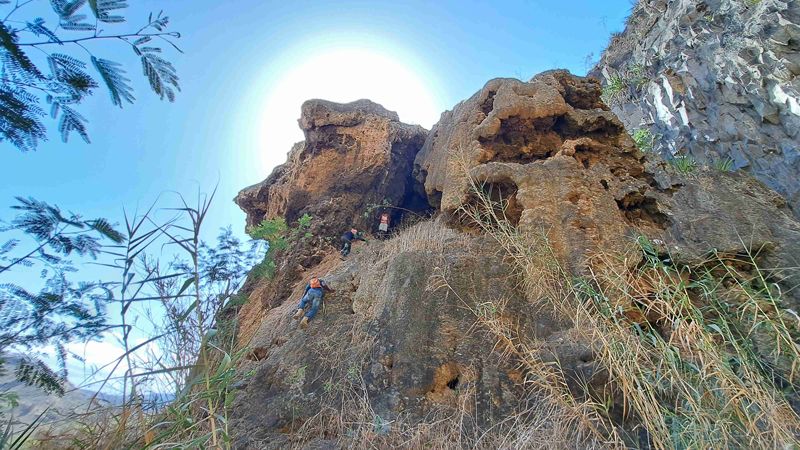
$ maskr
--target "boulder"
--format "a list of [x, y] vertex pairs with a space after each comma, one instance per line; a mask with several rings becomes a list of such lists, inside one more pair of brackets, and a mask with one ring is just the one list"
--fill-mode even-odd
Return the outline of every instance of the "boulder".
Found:
[[[229, 422], [238, 448], [335, 447], [349, 444], [382, 448], [381, 436], [431, 428], [458, 420], [458, 430], [432, 431], [420, 445], [436, 448], [435, 435], [458, 439], [477, 430], [500, 430], [511, 416], [533, 425], [554, 448], [568, 447], [549, 440], [583, 432], [556, 428], [546, 414], [563, 414], [565, 406], [548, 405], [536, 379], [552, 378], [552, 366], [564, 376], [556, 390], [566, 387], [578, 403], [588, 395], [605, 399], [618, 425], [629, 419], [628, 404], [610, 388], [614, 382], [595, 354], [597, 347], [565, 311], [546, 301], [546, 288], [537, 293], [499, 243], [464, 220], [463, 210], [476, 203], [478, 191], [505, 205], [501, 212], [522, 239], [547, 237], [558, 265], [545, 258], [542, 265], [572, 283], [590, 270], [598, 255], [625, 256], [620, 271], [641, 267], [643, 251], [629, 252], [646, 237], [666, 264], [701, 268], [713, 251], [731, 256], [751, 252], [762, 266], [765, 284], [780, 286], [791, 309], [800, 305], [797, 273], [780, 269], [798, 267], [800, 226], [780, 196], [748, 175], [705, 170], [681, 171], [638, 150], [615, 114], [602, 101], [599, 81], [551, 70], [528, 80], [492, 79], [480, 91], [445, 114], [430, 132], [397, 122], [397, 116], [366, 100], [346, 105], [317, 101], [306, 102], [300, 124], [307, 136], [264, 183], [244, 190], [237, 198], [251, 224], [283, 214], [290, 223], [306, 212], [315, 217], [315, 239], [299, 242], [279, 260], [275, 279], [249, 281], [250, 302], [240, 309], [237, 342], [250, 348], [249, 358], [236, 369], [245, 376]], [[439, 217], [403, 230], [390, 240], [359, 243], [344, 262], [319, 236], [360, 221], [364, 212], [383, 200], [402, 210], [437, 209]], [[337, 292], [326, 295], [325, 306], [306, 331], [290, 318], [310, 273], [323, 277]], [[649, 318], [647, 308], [632, 302], [622, 311], [632, 320], [657, 326], [660, 317]], [[525, 354], [542, 367], [523, 366], [518, 354]], [[496, 447], [514, 446], [499, 440]]]

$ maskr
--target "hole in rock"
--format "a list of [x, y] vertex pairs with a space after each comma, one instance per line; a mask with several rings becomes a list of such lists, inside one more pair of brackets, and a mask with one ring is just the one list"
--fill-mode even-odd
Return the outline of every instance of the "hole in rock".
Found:
[[496, 135], [488, 139], [481, 139], [482, 146], [487, 150], [479, 162], [505, 162], [528, 163], [538, 160], [546, 159], [553, 155], [560, 149], [563, 142], [561, 137], [553, 129], [556, 118], [552, 117], [537, 119], [522, 119], [518, 117], [511, 117], [502, 121], [500, 129]]
[[458, 387], [459, 381], [459, 377], [458, 375], [453, 378], [446, 383], [448, 384], [446, 384], [449, 389], [454, 390]]
[[580, 110], [581, 115], [577, 117], [573, 117], [569, 115], [565, 115], [558, 118], [553, 125], [554, 132], [566, 139], [575, 139], [584, 137], [589, 138], [601, 143], [609, 145], [615, 144], [620, 134], [624, 132], [620, 125], [614, 122], [604, 115], [604, 111], [592, 111]]
[[512, 180], [506, 180], [483, 184], [483, 192], [491, 202], [496, 216], [501, 219], [507, 220], [515, 226], [519, 224], [523, 210], [517, 199], [518, 186]]
[[654, 226], [665, 230], [670, 223], [669, 217], [660, 211], [654, 198], [644, 196], [641, 192], [632, 192], [627, 194], [620, 200], [616, 200], [618, 206], [628, 223], [635, 226]]
[[480, 108], [483, 113], [487, 116], [493, 109], [493, 102], [496, 92], [497, 91], [490, 91], [486, 99], [481, 103]]
[[[422, 139], [413, 141], [396, 143], [391, 148], [393, 162], [386, 177], [381, 183], [383, 190], [382, 197], [377, 198], [373, 203], [373, 217], [368, 218], [368, 225], [374, 233], [378, 231], [380, 214], [388, 213], [390, 217], [390, 230], [396, 227], [404, 220], [417, 220], [428, 217], [435, 211], [436, 207], [431, 205], [425, 191], [424, 180], [427, 175], [424, 169], [414, 165], [414, 160], [423, 143]], [[366, 187], [359, 192], [363, 193], [369, 191], [370, 187]], [[380, 205], [389, 205], [384, 208]]]

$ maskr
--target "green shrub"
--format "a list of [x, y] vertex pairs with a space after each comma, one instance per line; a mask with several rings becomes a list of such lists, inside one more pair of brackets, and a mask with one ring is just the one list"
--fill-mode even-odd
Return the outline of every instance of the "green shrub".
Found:
[[298, 221], [297, 226], [293, 227], [289, 227], [283, 217], [279, 217], [267, 220], [263, 220], [258, 226], [252, 227], [248, 227], [247, 232], [251, 238], [256, 239], [264, 240], [268, 242], [269, 246], [262, 262], [258, 264], [253, 268], [252, 273], [258, 278], [263, 278], [270, 279], [275, 276], [276, 265], [274, 259], [274, 252], [288, 248], [291, 243], [301, 239], [310, 239], [314, 235], [309, 231], [313, 217], [305, 213]]
[[611, 105], [621, 102], [628, 95], [632, 95], [633, 91], [637, 92], [651, 80], [646, 73], [646, 67], [641, 64], [633, 64], [609, 76], [607, 84], [603, 86], [601, 98], [606, 104]]
[[625, 80], [620, 75], [616, 74], [610, 77], [607, 84], [603, 88], [601, 97], [606, 104], [615, 104], [624, 90], [625, 90], [626, 86]]
[[634, 141], [639, 149], [646, 152], [653, 150], [654, 145], [656, 138], [649, 129], [645, 128], [641, 128], [635, 130], [632, 135]]

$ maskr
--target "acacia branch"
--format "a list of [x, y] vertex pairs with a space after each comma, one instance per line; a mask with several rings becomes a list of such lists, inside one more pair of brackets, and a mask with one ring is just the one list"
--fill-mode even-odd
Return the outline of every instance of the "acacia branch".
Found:
[[34, 249], [24, 256], [17, 259], [13, 261], [7, 266], [0, 266], [0, 273], [6, 272], [12, 267], [18, 264], [31, 258], [35, 254], [40, 251], [46, 246], [54, 241], [56, 237], [62, 233], [66, 229], [66, 225], [64, 227]]
[[18, 10], [29, 3], [30, 3], [34, 0], [28, 0], [20, 4], [18, 0], [15, 6], [7, 15], [3, 20], [4, 22], [6, 21]]
[[122, 39], [136, 37], [160, 37], [167, 36], [176, 38], [180, 38], [180, 33], [176, 32], [167, 32], [143, 34], [137, 32], [137, 33], [103, 36], [92, 36], [69, 40], [62, 40], [61, 42], [47, 41], [27, 43], [18, 43], [17, 46], [30, 46], [52, 44], [63, 44], [76, 43], [93, 40], [106, 39]]

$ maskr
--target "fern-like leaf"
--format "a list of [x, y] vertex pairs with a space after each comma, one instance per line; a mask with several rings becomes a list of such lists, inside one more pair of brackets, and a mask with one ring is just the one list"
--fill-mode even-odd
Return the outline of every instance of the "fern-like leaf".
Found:
[[21, 49], [17, 43], [17, 36], [5, 26], [3, 22], [0, 22], [0, 50], [7, 55], [7, 60], [26, 73], [34, 78], [40, 79], [44, 78], [39, 70]]
[[[48, 56], [48, 62], [52, 74], [55, 79], [63, 83], [63, 90], [68, 93], [69, 101], [60, 98], [60, 103], [75, 103], [79, 101], [86, 95], [90, 94], [92, 89], [98, 86], [95, 80], [83, 70], [85, 67], [85, 63], [70, 56], [62, 54], [52, 54]], [[55, 117], [54, 111], [50, 113]]]
[[118, 244], [125, 241], [125, 237], [118, 231], [113, 227], [110, 222], [103, 218], [93, 219], [85, 223], [92, 229], [96, 231], [105, 237]]
[[141, 60], [144, 74], [150, 83], [151, 88], [162, 100], [166, 97], [172, 103], [175, 98], [175, 90], [180, 91], [176, 70], [172, 64], [151, 51], [143, 53]]
[[133, 90], [129, 83], [131, 80], [124, 76], [125, 72], [119, 63], [103, 59], [98, 59], [92, 56], [92, 63], [100, 74], [109, 91], [113, 104], [122, 107], [122, 99], [132, 104], [135, 99], [133, 95]]
[[61, 110], [61, 116], [58, 128], [63, 142], [68, 143], [69, 135], [73, 132], [77, 132], [86, 143], [90, 143], [90, 141], [86, 127], [86, 119], [74, 110], [62, 104], [60, 108]]
[[91, 31], [95, 30], [96, 26], [86, 22], [82, 22], [86, 19], [86, 15], [80, 14], [82, 15], [75, 15], [71, 16], [67, 19], [62, 20], [60, 24], [61, 28], [72, 31]]
[[59, 396], [63, 396], [65, 392], [64, 387], [65, 380], [43, 362], [37, 358], [26, 356], [20, 362], [15, 372], [16, 378], [20, 381], [28, 385], [38, 387], [49, 393], [55, 394]]
[[50, 41], [55, 43], [62, 44], [62, 42], [55, 33], [48, 28], [44, 24], [45, 22], [43, 18], [37, 18], [32, 22], [28, 22], [27, 26], [29, 30], [38, 36], [43, 36], [47, 37]]
[[107, 23], [118, 23], [125, 22], [125, 18], [121, 15], [112, 15], [111, 12], [115, 10], [124, 9], [128, 7], [127, 1], [123, 0], [88, 0], [91, 9], [99, 21]]
[[78, 10], [86, 3], [86, 0], [74, 0], [70, 1], [66, 0], [51, 0], [50, 2], [53, 9], [59, 16], [63, 20], [69, 20], [75, 13]]
[[0, 87], [0, 141], [4, 140], [24, 151], [34, 150], [40, 140], [46, 140], [46, 129], [40, 118], [46, 113], [38, 106], [36, 97], [24, 91]]

